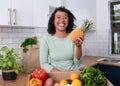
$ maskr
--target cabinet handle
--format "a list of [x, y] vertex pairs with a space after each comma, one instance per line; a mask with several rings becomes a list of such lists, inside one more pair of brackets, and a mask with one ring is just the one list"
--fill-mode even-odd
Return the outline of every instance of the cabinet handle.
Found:
[[12, 12], [11, 8], [8, 8], [9, 16], [8, 26], [9, 25], [11, 25], [11, 16]]
[[13, 9], [12, 20], [12, 24], [15, 25], [16, 25], [16, 9]]

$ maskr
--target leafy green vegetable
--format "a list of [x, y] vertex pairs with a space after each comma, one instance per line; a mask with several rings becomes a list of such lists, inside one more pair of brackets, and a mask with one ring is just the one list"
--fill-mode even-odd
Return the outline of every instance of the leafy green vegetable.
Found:
[[28, 50], [27, 46], [29, 45], [33, 45], [37, 44], [37, 40], [36, 40], [33, 38], [26, 38], [22, 44], [21, 43], [21, 47], [23, 47], [23, 52], [27, 52]]
[[80, 74], [81, 79], [83, 84], [83, 86], [107, 86], [107, 84], [106, 80], [104, 76], [104, 73], [98, 69], [90, 66], [89, 67], [85, 67], [81, 73]]

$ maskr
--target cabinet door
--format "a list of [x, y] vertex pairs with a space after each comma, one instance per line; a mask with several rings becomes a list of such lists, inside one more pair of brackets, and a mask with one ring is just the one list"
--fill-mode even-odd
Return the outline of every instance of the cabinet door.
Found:
[[10, 8], [10, 4], [11, 0], [2, 0], [0, 3], [0, 25], [9, 25], [7, 24], [11, 22], [9, 22], [10, 20], [10, 16], [9, 12], [11, 11], [7, 10]]
[[15, 10], [12, 14], [13, 14], [13, 20], [12, 18], [13, 22], [14, 23], [15, 21], [16, 25], [23, 26], [33, 26], [33, 1], [35, 0], [12, 0], [12, 9]]
[[43, 27], [47, 27], [49, 16], [49, 7], [51, 6], [56, 7], [61, 6], [61, 1], [59, 0], [34, 0], [34, 26]]

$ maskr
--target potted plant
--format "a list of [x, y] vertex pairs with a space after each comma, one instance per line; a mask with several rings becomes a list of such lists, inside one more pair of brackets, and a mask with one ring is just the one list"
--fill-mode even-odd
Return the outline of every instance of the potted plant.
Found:
[[15, 80], [17, 76], [17, 75], [23, 68], [22, 64], [20, 62], [22, 61], [20, 57], [18, 55], [18, 50], [17, 50], [13, 48], [11, 48], [11, 49], [6, 46], [4, 46], [0, 48], [0, 65], [2, 72], [3, 80]]

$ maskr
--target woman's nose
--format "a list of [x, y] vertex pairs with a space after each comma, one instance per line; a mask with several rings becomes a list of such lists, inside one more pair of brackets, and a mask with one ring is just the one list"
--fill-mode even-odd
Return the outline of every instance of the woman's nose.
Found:
[[64, 21], [65, 18], [61, 18], [61, 21]]

